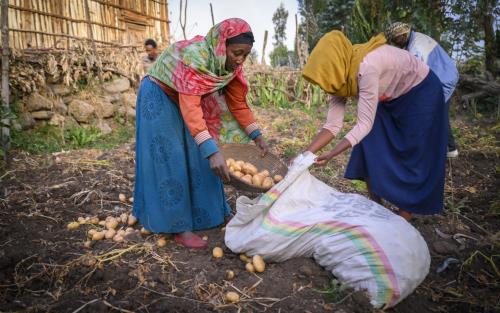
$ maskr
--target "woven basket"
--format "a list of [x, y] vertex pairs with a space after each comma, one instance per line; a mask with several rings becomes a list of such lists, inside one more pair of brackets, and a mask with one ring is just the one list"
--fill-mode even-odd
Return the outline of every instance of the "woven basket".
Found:
[[[235, 160], [241, 160], [245, 162], [249, 162], [256, 166], [259, 172], [266, 169], [270, 172], [270, 176], [278, 175], [285, 176], [288, 169], [286, 165], [276, 156], [269, 152], [263, 157], [261, 156], [262, 152], [258, 147], [250, 144], [224, 144], [220, 149], [225, 159], [232, 158]], [[229, 184], [238, 189], [258, 193], [266, 192], [268, 189], [251, 185], [230, 173], [231, 177]]]

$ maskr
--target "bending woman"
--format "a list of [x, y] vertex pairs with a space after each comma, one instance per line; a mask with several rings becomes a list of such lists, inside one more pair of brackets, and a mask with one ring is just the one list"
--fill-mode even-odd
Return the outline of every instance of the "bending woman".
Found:
[[266, 153], [267, 148], [246, 101], [247, 84], [243, 76], [242, 65], [251, 50], [254, 41], [250, 26], [242, 19], [232, 18], [213, 26], [205, 37], [198, 36], [190, 40], [176, 42], [162, 53], [141, 83], [136, 105], [136, 176], [133, 211], [145, 228], [156, 233], [173, 233], [177, 242], [191, 248], [206, 248], [206, 242], [192, 232], [215, 227], [223, 223], [230, 210], [225, 198], [222, 180], [229, 180], [229, 170], [216, 142], [220, 140], [242, 142], [248, 136]]
[[437, 77], [426, 64], [418, 60], [406, 51], [387, 45], [383, 34], [374, 37], [367, 43], [353, 46], [343, 33], [334, 30], [322, 38], [312, 52], [303, 72], [304, 77], [311, 82], [318, 85], [331, 95], [331, 103], [325, 125], [307, 149], [315, 153], [329, 143], [339, 132], [342, 127], [347, 96], [357, 98], [357, 124], [331, 150], [320, 155], [315, 162], [320, 165], [324, 165], [332, 158], [353, 147], [345, 175], [346, 178], [364, 180], [367, 184], [371, 198], [379, 203], [381, 198], [390, 202], [399, 208], [399, 214], [409, 220], [412, 213], [423, 214], [433, 214], [441, 212], [443, 208], [443, 200], [448, 117], [441, 84]]

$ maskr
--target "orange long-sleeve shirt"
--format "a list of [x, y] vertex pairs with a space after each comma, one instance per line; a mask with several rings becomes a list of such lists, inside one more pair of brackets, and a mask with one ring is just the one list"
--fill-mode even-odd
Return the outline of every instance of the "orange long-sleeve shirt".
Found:
[[[159, 85], [164, 91], [179, 107], [183, 118], [191, 134], [197, 143], [199, 145], [212, 138], [209, 133], [206, 123], [203, 117], [203, 111], [201, 103], [203, 96], [188, 95], [180, 93], [160, 82], [156, 79], [150, 76], [150, 79]], [[245, 88], [239, 80], [234, 79], [225, 87], [224, 96], [229, 110], [239, 124], [245, 131], [249, 135], [258, 129], [252, 112], [247, 103], [245, 95]]]

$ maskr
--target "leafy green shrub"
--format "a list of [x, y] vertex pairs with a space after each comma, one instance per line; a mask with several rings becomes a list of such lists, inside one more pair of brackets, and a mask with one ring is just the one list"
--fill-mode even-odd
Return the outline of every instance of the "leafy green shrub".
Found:
[[85, 147], [98, 140], [102, 135], [99, 129], [92, 127], [88, 128], [80, 127], [71, 127], [66, 130], [65, 134], [65, 138], [72, 147], [79, 148]]

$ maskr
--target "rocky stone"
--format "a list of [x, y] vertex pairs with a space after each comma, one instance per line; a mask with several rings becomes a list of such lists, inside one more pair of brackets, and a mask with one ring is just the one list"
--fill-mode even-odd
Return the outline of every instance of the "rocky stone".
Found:
[[18, 121], [14, 120], [13, 122], [12, 120], [12, 129], [14, 129], [16, 131], [20, 131], [22, 130], [22, 126]]
[[18, 120], [23, 130], [31, 129], [35, 125], [35, 121], [31, 114], [27, 113], [22, 113], [18, 119]]
[[136, 102], [137, 96], [135, 93], [131, 92], [127, 92], [122, 94], [121, 95], [121, 102], [128, 107], [136, 108]]
[[135, 120], [136, 116], [136, 110], [132, 108], [128, 108], [126, 112], [127, 118], [130, 120]]
[[129, 89], [130, 87], [130, 81], [126, 78], [120, 78], [104, 84], [103, 87], [104, 90], [110, 93], [120, 93], [125, 91]]
[[67, 86], [63, 84], [57, 84], [55, 85], [51, 85], [50, 88], [54, 95], [59, 96], [65, 96], [70, 94], [71, 93], [71, 89]]
[[67, 106], [61, 98], [57, 98], [54, 102], [54, 108], [55, 112], [60, 114], [62, 115], [66, 115], [68, 110]]
[[123, 105], [119, 104], [121, 105], [116, 105], [116, 112], [118, 116], [123, 117], [126, 115], [127, 111], [127, 107]]
[[61, 83], [61, 77], [58, 76], [46, 75], [45, 80], [46, 78], [46, 83], [51, 84], [57, 84]]
[[454, 244], [450, 242], [443, 240], [439, 240], [441, 241], [436, 241], [432, 244], [433, 248], [434, 251], [439, 254], [446, 255], [455, 254], [453, 253], [457, 252], [458, 247]]
[[65, 117], [57, 113], [55, 113], [51, 118], [49, 122], [49, 125], [60, 126], [64, 125], [65, 121]]
[[116, 120], [119, 124], [124, 125], [126, 122], [124, 118], [122, 117], [118, 117]]
[[108, 94], [104, 96], [104, 100], [105, 99], [109, 102], [113, 103], [117, 102], [121, 100], [121, 94], [117, 93], [113, 94]]
[[101, 133], [105, 135], [110, 133], [112, 132], [112, 128], [110, 126], [106, 121], [102, 120], [100, 120], [97, 124], [97, 126], [101, 132]]
[[45, 110], [43, 110], [39, 111], [31, 112], [31, 115], [33, 119], [38, 120], [49, 120], [54, 114], [54, 112]]
[[90, 121], [94, 114], [95, 110], [93, 106], [84, 101], [80, 100], [75, 100], [71, 101], [68, 107], [69, 112], [78, 122], [87, 123]]
[[69, 128], [73, 127], [77, 127], [80, 126], [79, 122], [72, 116], [71, 115], [67, 115], [65, 118], [65, 127], [69, 127]]
[[30, 112], [44, 110], [51, 110], [53, 107], [53, 101], [47, 97], [43, 96], [37, 92], [36, 92], [32, 94], [31, 94], [26, 103], [26, 104], [25, 108]]
[[26, 106], [26, 98], [25, 100], [15, 101], [11, 103], [12, 107], [11, 108], [16, 112], [25, 112], [27, 111]]
[[67, 105], [72, 101], [76, 99], [77, 99], [74, 95], [71, 95], [67, 96], [62, 98], [62, 99], [64, 103], [65, 104]]
[[108, 118], [113, 116], [115, 112], [115, 108], [113, 104], [105, 99], [101, 98], [100, 98], [96, 101], [95, 106], [97, 115], [102, 118]]

